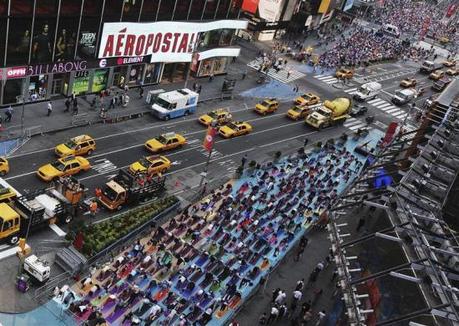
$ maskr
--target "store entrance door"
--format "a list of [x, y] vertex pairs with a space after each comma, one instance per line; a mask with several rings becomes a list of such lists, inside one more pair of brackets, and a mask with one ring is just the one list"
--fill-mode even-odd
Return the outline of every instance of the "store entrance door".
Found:
[[51, 95], [59, 95], [62, 93], [63, 85], [63, 79], [53, 79], [51, 90]]

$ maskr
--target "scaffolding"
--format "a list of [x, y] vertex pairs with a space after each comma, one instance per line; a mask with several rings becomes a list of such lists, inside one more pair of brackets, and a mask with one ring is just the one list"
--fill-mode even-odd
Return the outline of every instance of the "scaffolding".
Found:
[[[368, 325], [368, 315], [375, 311], [363, 303], [370, 295], [362, 292], [361, 284], [384, 276], [388, 276], [416, 284], [421, 292], [425, 302], [425, 308], [400, 315], [388, 320], [375, 322], [379, 325], [388, 325], [403, 322], [412, 325], [423, 325], [416, 322], [418, 317], [429, 315], [430, 320], [429, 324], [442, 325], [459, 325], [459, 290], [457, 286], [459, 279], [459, 244], [456, 234], [443, 219], [442, 211], [459, 171], [459, 142], [458, 95], [452, 95], [450, 89], [448, 95], [451, 99], [436, 102], [427, 113], [420, 129], [398, 135], [391, 143], [375, 156], [373, 162], [346, 192], [342, 194], [332, 208], [328, 227], [338, 273], [339, 283], [346, 309], [348, 325]], [[406, 256], [407, 262], [363, 277], [357, 256], [350, 256], [347, 252], [348, 248], [373, 238], [380, 238], [398, 243]], [[363, 236], [353, 237], [346, 219], [350, 208], [367, 207], [373, 210], [383, 211], [392, 226]], [[389, 186], [375, 189], [372, 182], [378, 178], [378, 171], [381, 167], [387, 169], [386, 175], [398, 176], [398, 181]]]

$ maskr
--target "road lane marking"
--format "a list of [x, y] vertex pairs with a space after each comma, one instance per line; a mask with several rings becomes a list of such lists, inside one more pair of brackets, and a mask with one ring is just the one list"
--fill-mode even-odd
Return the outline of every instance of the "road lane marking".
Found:
[[[108, 138], [120, 136], [132, 133], [135, 133], [152, 129], [157, 128], [161, 128], [166, 127], [170, 125], [175, 125], [195, 120], [196, 118], [191, 115], [189, 119], [185, 119], [173, 121], [161, 124], [164, 121], [159, 120], [152, 123], [150, 126], [136, 129], [132, 129], [130, 130], [108, 135], [94, 138], [95, 141]], [[39, 153], [49, 151], [54, 151], [55, 146], [49, 148], [22, 153], [15, 155], [7, 157], [10, 159]], [[248, 110], [246, 109], [231, 110], [231, 107], [227, 107], [231, 113], [236, 113], [246, 111]], [[247, 104], [244, 102], [245, 108], [249, 108]], [[205, 112], [201, 112], [201, 115], [207, 113]]]
[[[244, 136], [249, 136], [258, 134], [282, 128], [296, 124], [304, 123], [304, 121], [297, 121], [299, 122], [294, 122], [267, 129], [262, 130], [254, 132]], [[299, 135], [288, 139], [284, 139], [280, 141], [271, 142], [265, 146], [267, 146], [292, 139], [300, 137], [304, 137], [307, 135], [316, 133], [317, 131], [307, 134]], [[175, 152], [168, 155], [171, 156], [181, 154], [188, 151], [194, 150], [198, 147], [192, 147]], [[87, 176], [79, 179], [81, 181], [87, 180], [107, 173], [102, 173], [100, 174], [96, 174]], [[215, 140], [215, 144], [224, 143], [235, 139], [233, 137], [228, 139], [224, 139], [216, 141]], [[118, 169], [126, 169], [129, 165], [124, 166]], [[174, 173], [176, 171], [172, 171], [165, 174], [166, 175]], [[222, 156], [216, 159], [226, 158], [228, 156]], [[257, 146], [260, 147], [266, 147], [264, 146]], [[184, 169], [179, 169], [182, 170]]]

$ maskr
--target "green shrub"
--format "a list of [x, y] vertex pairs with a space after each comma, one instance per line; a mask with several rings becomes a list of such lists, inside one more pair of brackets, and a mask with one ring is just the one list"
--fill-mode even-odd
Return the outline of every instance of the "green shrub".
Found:
[[74, 231], [69, 239], [73, 241], [75, 236], [80, 230], [84, 232], [84, 243], [81, 251], [85, 256], [90, 257], [99, 252], [120, 238], [126, 235], [133, 230], [146, 222], [164, 210], [176, 203], [178, 200], [174, 195], [145, 205], [141, 207], [135, 208], [103, 222], [97, 224], [93, 224], [89, 226], [79, 225], [79, 228]]

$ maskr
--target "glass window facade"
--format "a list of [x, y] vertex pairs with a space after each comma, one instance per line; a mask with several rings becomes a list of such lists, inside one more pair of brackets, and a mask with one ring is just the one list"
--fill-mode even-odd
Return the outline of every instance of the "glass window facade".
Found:
[[[61, 61], [78, 60], [96, 58], [98, 36], [104, 22], [135, 21], [147, 22], [175, 20], [176, 21], [194, 21], [230, 18], [237, 18], [242, 0], [105, 0], [105, 7], [104, 1], [76, 0], [0, 0], [0, 30], [5, 32], [0, 33], [0, 63], [10, 66]], [[224, 33], [220, 31], [216, 33], [206, 33], [201, 40], [205, 40], [206, 47], [223, 45], [228, 43]], [[8, 8], [11, 9], [8, 17]], [[35, 17], [33, 17], [35, 5]]]
[[174, 15], [173, 20], [180, 21], [187, 20], [188, 16], [189, 9], [192, 1], [190, 0], [177, 0], [176, 8], [175, 11]]

